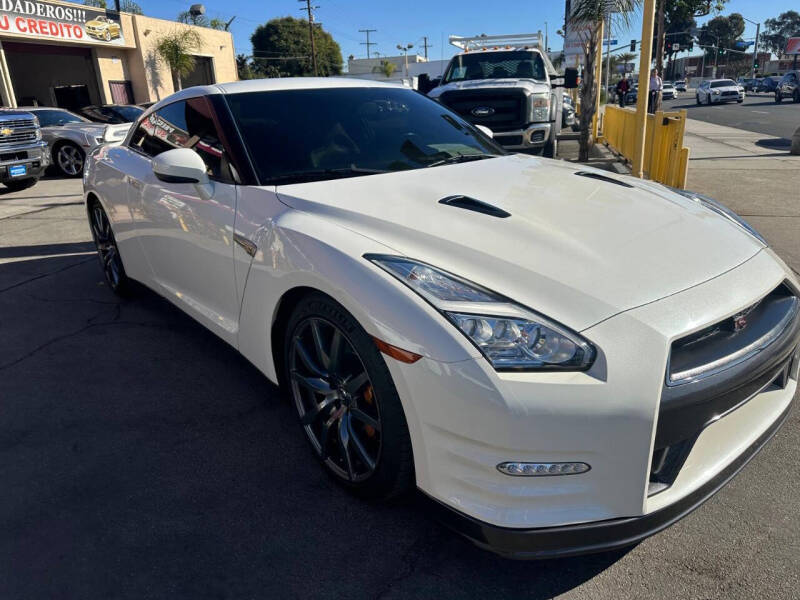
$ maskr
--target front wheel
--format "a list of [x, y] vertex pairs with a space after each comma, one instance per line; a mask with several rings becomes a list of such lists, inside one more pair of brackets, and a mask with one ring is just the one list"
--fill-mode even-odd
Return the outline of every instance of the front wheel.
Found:
[[98, 201], [94, 201], [89, 210], [90, 229], [93, 237], [106, 281], [113, 292], [121, 297], [129, 295], [131, 288], [131, 282], [125, 271], [112, 229], [110, 222], [102, 206]]
[[696, 103], [698, 106], [702, 104], [701, 103], [699, 95], [696, 95]]
[[796, 103], [800, 103], [800, 90], [798, 89], [797, 88], [794, 92], [793, 97], [793, 101]]
[[551, 158], [555, 159], [557, 156], [558, 146], [558, 142], [557, 137], [553, 136], [552, 140], [548, 141], [545, 145], [542, 151], [542, 155], [547, 158]]
[[289, 320], [283, 348], [284, 380], [287, 384], [305, 434], [319, 460], [336, 481], [360, 496], [375, 499], [390, 499], [411, 490], [414, 485], [414, 472], [410, 438], [401, 402], [386, 364], [373, 339], [343, 307], [324, 294], [314, 293], [302, 298]]
[[775, 103], [780, 104], [782, 101], [782, 96], [780, 92], [776, 90], [775, 95]]
[[4, 183], [5, 186], [12, 192], [24, 190], [34, 186], [38, 181], [38, 177], [32, 177], [34, 178], [29, 178], [17, 180], [11, 180]]
[[63, 176], [73, 178], [82, 176], [85, 159], [85, 154], [81, 148], [71, 142], [62, 142], [54, 148], [54, 163]]

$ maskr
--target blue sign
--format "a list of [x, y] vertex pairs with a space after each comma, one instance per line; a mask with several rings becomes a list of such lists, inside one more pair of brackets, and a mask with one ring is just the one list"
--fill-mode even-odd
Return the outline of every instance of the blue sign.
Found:
[[604, 41], [604, 45], [616, 45], [618, 44], [618, 40], [616, 39], [605, 39]]
[[9, 167], [9, 175], [12, 177], [17, 177], [25, 175], [27, 171], [26, 165], [13, 165]]
[[749, 47], [750, 46], [754, 45], [754, 41], [747, 41], [739, 40], [734, 43], [735, 48], [740, 49], [744, 49]]

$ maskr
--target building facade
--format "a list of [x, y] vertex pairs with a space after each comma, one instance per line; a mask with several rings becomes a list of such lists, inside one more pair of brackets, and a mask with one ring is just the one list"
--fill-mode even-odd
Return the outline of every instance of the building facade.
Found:
[[74, 110], [90, 104], [137, 103], [156, 101], [174, 92], [177, 84], [169, 68], [156, 54], [155, 48], [162, 37], [184, 28], [194, 28], [200, 35], [202, 46], [195, 54], [195, 67], [192, 73], [181, 80], [182, 87], [237, 80], [237, 72], [232, 35], [226, 32], [143, 16], [116, 12], [55, 0], [0, 0], [0, 96], [3, 106], [58, 106]]

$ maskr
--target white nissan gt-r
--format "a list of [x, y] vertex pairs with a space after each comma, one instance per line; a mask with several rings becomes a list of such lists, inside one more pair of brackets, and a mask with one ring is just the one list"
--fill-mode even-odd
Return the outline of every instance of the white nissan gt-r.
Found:
[[134, 279], [162, 295], [241, 352], [290, 396], [302, 429], [324, 468], [356, 495], [386, 499], [417, 489], [446, 523], [483, 547], [516, 557], [545, 557], [596, 551], [632, 544], [680, 519], [717, 491], [764, 445], [785, 419], [797, 387], [800, 310], [798, 279], [747, 223], [710, 198], [568, 163], [504, 152], [489, 136], [443, 106], [409, 89], [369, 81], [303, 78], [248, 81], [187, 89], [157, 103], [140, 118], [121, 145], [100, 147], [87, 160], [84, 177], [87, 214], [109, 287], [124, 294]]

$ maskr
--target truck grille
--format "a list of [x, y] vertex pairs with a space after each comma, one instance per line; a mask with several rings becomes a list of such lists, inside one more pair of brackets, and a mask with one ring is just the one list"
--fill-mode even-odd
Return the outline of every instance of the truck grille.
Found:
[[26, 132], [13, 133], [9, 135], [0, 135], [0, 148], [5, 147], [10, 147], [24, 143], [36, 141], [36, 135], [35, 131], [24, 131]]
[[[527, 124], [528, 106], [527, 96], [524, 90], [514, 89], [505, 90], [499, 89], [477, 89], [475, 90], [454, 90], [443, 93], [440, 98], [442, 103], [472, 123], [486, 126], [496, 132], [508, 131], [521, 129]], [[482, 111], [489, 114], [480, 114]], [[489, 109], [484, 111], [480, 109]]]
[[8, 127], [13, 129], [28, 128], [34, 128], [35, 126], [34, 121], [30, 119], [18, 119], [14, 120], [0, 120], [0, 128]]

